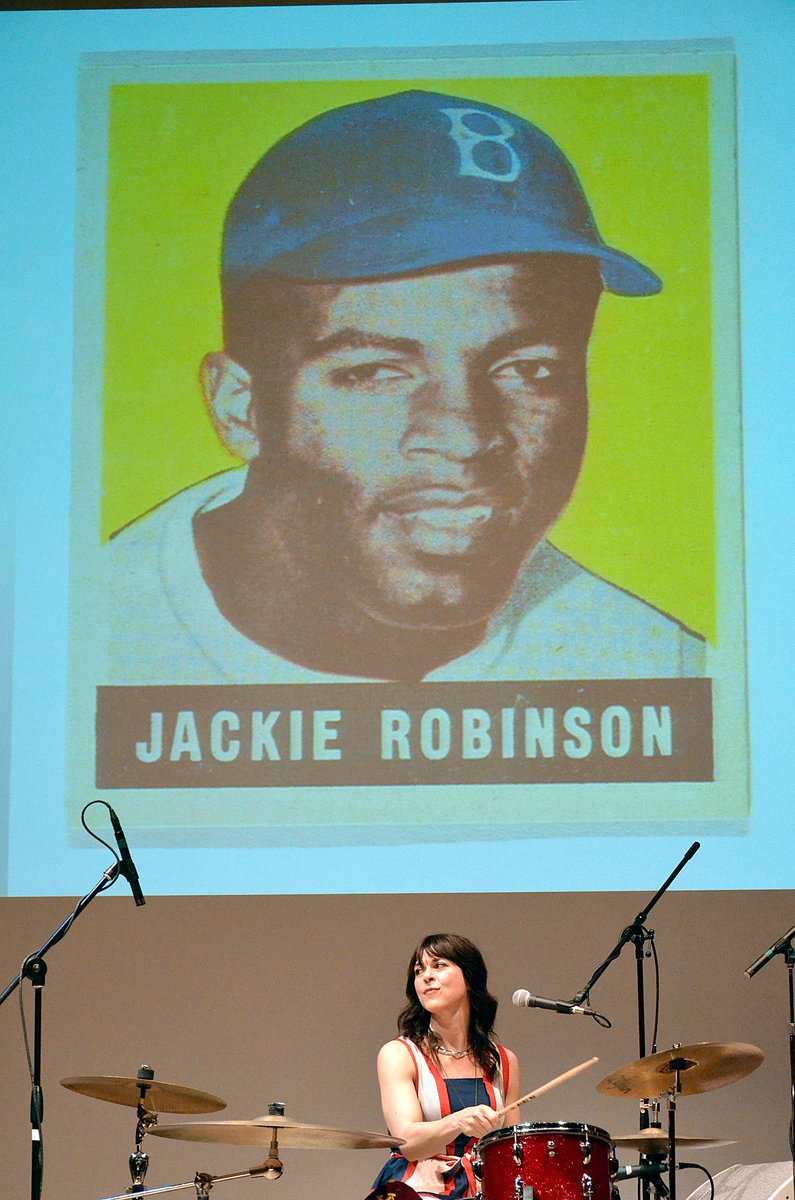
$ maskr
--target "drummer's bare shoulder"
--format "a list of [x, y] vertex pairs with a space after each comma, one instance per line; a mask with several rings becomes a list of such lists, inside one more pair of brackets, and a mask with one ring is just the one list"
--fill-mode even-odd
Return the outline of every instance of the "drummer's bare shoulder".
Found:
[[422, 1120], [422, 1114], [417, 1094], [417, 1069], [413, 1054], [406, 1043], [400, 1039], [393, 1039], [382, 1046], [377, 1058], [377, 1072], [382, 1101], [382, 1108], [388, 1127], [393, 1131], [405, 1121], [413, 1122]]
[[395, 1076], [408, 1078], [413, 1081], [416, 1077], [416, 1067], [414, 1058], [405, 1040], [401, 1038], [396, 1038], [389, 1041], [382, 1046], [378, 1054], [377, 1063], [379, 1078], [385, 1073], [394, 1079]]

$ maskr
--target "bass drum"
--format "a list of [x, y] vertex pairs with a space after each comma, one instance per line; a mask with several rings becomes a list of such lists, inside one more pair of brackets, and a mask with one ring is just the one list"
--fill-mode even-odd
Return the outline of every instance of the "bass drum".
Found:
[[480, 1200], [612, 1200], [611, 1171], [614, 1165], [612, 1140], [604, 1130], [589, 1125], [573, 1123], [535, 1123], [522, 1124], [491, 1132], [478, 1142], [473, 1153], [474, 1170], [481, 1183]]

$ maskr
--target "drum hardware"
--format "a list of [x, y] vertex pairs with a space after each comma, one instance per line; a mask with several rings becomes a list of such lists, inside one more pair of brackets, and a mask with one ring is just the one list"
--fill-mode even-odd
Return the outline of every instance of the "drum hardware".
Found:
[[[280, 1178], [283, 1173], [283, 1165], [279, 1157], [278, 1136], [278, 1129], [273, 1126], [271, 1137], [269, 1155], [263, 1166], [263, 1173], [266, 1178], [271, 1180]], [[284, 1117], [285, 1105], [281, 1102], [275, 1102], [268, 1105], [268, 1115]]]
[[[672, 1049], [636, 1060], [608, 1076], [597, 1084], [597, 1090], [608, 1095], [646, 1097], [667, 1095], [668, 1133], [665, 1140], [670, 1189], [662, 1191], [660, 1183], [654, 1183], [661, 1195], [669, 1191], [671, 1200], [676, 1200], [676, 1150], [679, 1139], [676, 1133], [676, 1108], [678, 1095], [695, 1095], [733, 1083], [749, 1074], [759, 1066], [765, 1057], [763, 1051], [755, 1046], [743, 1043], [701, 1043], [684, 1046], [676, 1043]], [[661, 1153], [663, 1140], [658, 1134], [660, 1147]], [[647, 1131], [641, 1129], [641, 1139]]]
[[139, 1098], [136, 1110], [137, 1119], [135, 1137], [135, 1148], [129, 1159], [129, 1167], [132, 1183], [128, 1190], [133, 1194], [143, 1192], [149, 1164], [149, 1156], [142, 1149], [145, 1134], [157, 1121], [157, 1114], [146, 1108], [144, 1101], [149, 1085], [154, 1078], [154, 1069], [142, 1064], [136, 1076], [141, 1082], [139, 1086]]
[[[264, 1175], [265, 1164], [247, 1170], [214, 1176], [204, 1172], [197, 1172], [193, 1180], [176, 1184], [147, 1189], [136, 1195], [140, 1197], [160, 1196], [167, 1193], [190, 1189], [194, 1189], [197, 1200], [206, 1200], [212, 1187], [218, 1183], [246, 1178], [260, 1178]], [[102, 1200], [128, 1200], [131, 1193], [127, 1192], [104, 1198]]]
[[[673, 1070], [675, 1077], [673, 1084], [668, 1091], [668, 1121], [669, 1143], [668, 1155], [669, 1193], [671, 1200], [676, 1200], [676, 1097], [682, 1090], [682, 1071], [690, 1071], [698, 1065], [697, 1061], [688, 1058], [683, 1054], [676, 1054], [669, 1062], [668, 1069]], [[674, 1049], [679, 1050], [680, 1046], [675, 1044]]]
[[112, 1076], [82, 1076], [68, 1077], [60, 1081], [64, 1088], [89, 1097], [136, 1108], [135, 1148], [129, 1159], [129, 1168], [132, 1182], [127, 1194], [139, 1195], [143, 1193], [150, 1158], [143, 1150], [143, 1141], [147, 1132], [152, 1132], [158, 1121], [158, 1111], [191, 1114], [217, 1111], [226, 1108], [226, 1102], [214, 1095], [179, 1085], [155, 1081], [155, 1071], [145, 1063], [139, 1068], [136, 1077]]
[[[263, 1163], [247, 1170], [217, 1176], [198, 1171], [192, 1181], [143, 1190], [136, 1194], [137, 1199], [194, 1188], [197, 1200], [206, 1200], [212, 1187], [217, 1183], [246, 1178], [278, 1179], [284, 1170], [279, 1156], [279, 1139], [294, 1148], [327, 1149], [380, 1149], [403, 1145], [403, 1140], [384, 1134], [343, 1130], [297, 1122], [285, 1116], [283, 1102], [269, 1104], [267, 1114], [253, 1121], [199, 1122], [184, 1125], [162, 1126], [149, 1130], [153, 1134], [177, 1140], [201, 1141], [235, 1145], [269, 1144], [269, 1156]], [[389, 1189], [399, 1197], [403, 1197], [405, 1184], [389, 1184]], [[129, 1200], [129, 1191], [103, 1200]]]
[[141, 1140], [144, 1135], [139, 1121], [136, 1132], [136, 1148], [129, 1158], [129, 1167], [132, 1183], [128, 1191], [132, 1194], [137, 1194], [144, 1190], [145, 1179], [149, 1164], [149, 1156], [141, 1150]]

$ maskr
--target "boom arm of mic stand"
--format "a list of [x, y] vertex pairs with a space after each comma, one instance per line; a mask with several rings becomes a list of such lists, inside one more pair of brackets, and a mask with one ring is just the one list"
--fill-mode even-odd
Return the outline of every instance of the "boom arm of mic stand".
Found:
[[648, 914], [660, 898], [668, 889], [673, 881], [685, 866], [700, 848], [700, 844], [697, 840], [690, 847], [673, 871], [662, 885], [643, 911], [635, 918], [635, 924], [643, 925]]
[[[40, 949], [27, 957], [26, 962], [33, 958], [42, 959], [50, 948], [62, 939], [66, 934], [74, 921], [95, 897], [98, 893], [106, 888], [118, 878], [119, 872], [119, 862], [114, 862], [103, 874], [101, 878], [92, 890], [83, 897], [69, 916], [56, 930]], [[22, 975], [18, 974], [10, 983], [0, 995], [0, 1007], [21, 982]]]
[[697, 840], [691, 846], [673, 871], [651, 899], [647, 905], [636, 917], [633, 923], [625, 928], [616, 945], [603, 962], [596, 970], [583, 988], [575, 995], [573, 1003], [580, 1004], [588, 997], [591, 989], [608, 967], [620, 954], [625, 944], [631, 940], [636, 940], [642, 931], [649, 913], [687, 863], [700, 848], [700, 844]]

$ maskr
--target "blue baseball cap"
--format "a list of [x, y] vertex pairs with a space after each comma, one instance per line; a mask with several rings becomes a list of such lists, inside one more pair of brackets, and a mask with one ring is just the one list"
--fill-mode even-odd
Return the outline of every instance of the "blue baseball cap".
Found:
[[553, 139], [522, 117], [491, 105], [428, 91], [412, 90], [328, 111], [290, 133], [269, 149], [242, 183], [228, 210], [223, 237], [222, 280], [226, 296], [262, 269], [307, 281], [348, 281], [393, 276], [488, 257], [538, 253], [563, 253], [597, 259], [606, 289], [627, 296], [655, 294], [663, 287], [658, 276], [631, 256], [604, 243], [574, 169]]

